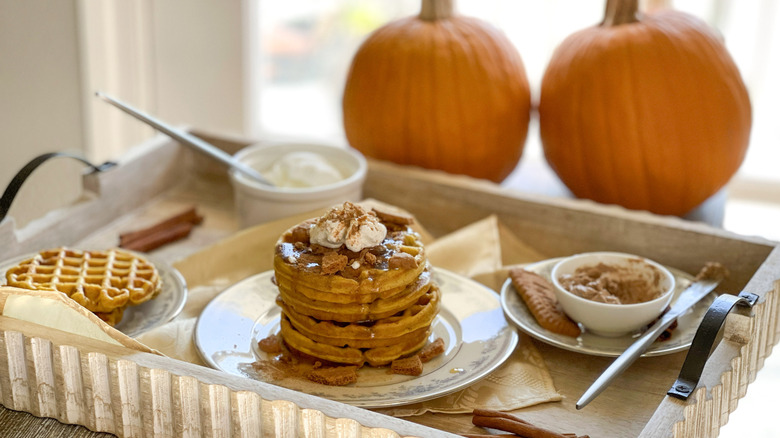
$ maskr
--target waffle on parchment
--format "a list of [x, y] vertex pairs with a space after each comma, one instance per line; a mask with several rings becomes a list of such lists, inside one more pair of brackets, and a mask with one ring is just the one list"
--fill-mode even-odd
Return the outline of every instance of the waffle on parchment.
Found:
[[[286, 344], [292, 349], [326, 361], [361, 366], [365, 363], [374, 366], [386, 365], [398, 358], [414, 353], [426, 344], [430, 333], [430, 326], [438, 311], [441, 293], [432, 278], [423, 247], [418, 235], [409, 226], [409, 221], [390, 216], [379, 216], [388, 231], [384, 241], [378, 245], [355, 252], [342, 247], [335, 249], [325, 248], [309, 242], [309, 231], [316, 221], [306, 221], [286, 231], [277, 242], [274, 260], [275, 277], [280, 293], [276, 302], [282, 308], [281, 334]], [[324, 273], [336, 268], [329, 268], [327, 259], [342, 259], [337, 272]]]
[[17, 264], [6, 272], [7, 285], [32, 290], [50, 290], [62, 292], [92, 312], [111, 325], [118, 323], [126, 306], [140, 304], [153, 298], [160, 292], [162, 284], [159, 274], [155, 266], [143, 257], [130, 252], [114, 249], [95, 251], [86, 251], [64, 248], [43, 250], [34, 256]]

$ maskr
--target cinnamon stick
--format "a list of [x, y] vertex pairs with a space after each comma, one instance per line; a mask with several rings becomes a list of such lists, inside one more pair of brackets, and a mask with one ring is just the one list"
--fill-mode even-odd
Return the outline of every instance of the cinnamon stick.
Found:
[[144, 229], [132, 231], [120, 234], [120, 241], [119, 246], [122, 248], [144, 252], [153, 250], [165, 244], [187, 237], [190, 233], [194, 225], [200, 224], [204, 218], [196, 212], [195, 206], [185, 211]]
[[[566, 438], [577, 437], [577, 434], [565, 433], [559, 433], [542, 428], [534, 425], [513, 415], [499, 411], [479, 409], [474, 409], [473, 414], [472, 423], [477, 426], [495, 429], [515, 434], [525, 438]], [[579, 437], [581, 438], [587, 438], [587, 436]]]
[[120, 247], [121, 247], [135, 240], [148, 238], [149, 235], [159, 233], [169, 229], [181, 223], [189, 223], [193, 225], [197, 225], [201, 223], [204, 218], [198, 214], [195, 207], [192, 207], [185, 211], [144, 229], [128, 232], [120, 234]]
[[517, 435], [511, 434], [461, 434], [462, 437], [467, 438], [517, 438]]
[[187, 237], [190, 233], [194, 225], [187, 222], [181, 222], [173, 225], [167, 228], [156, 230], [150, 234], [138, 237], [126, 243], [120, 245], [121, 248], [142, 252], [147, 252], [160, 247], [168, 243]]

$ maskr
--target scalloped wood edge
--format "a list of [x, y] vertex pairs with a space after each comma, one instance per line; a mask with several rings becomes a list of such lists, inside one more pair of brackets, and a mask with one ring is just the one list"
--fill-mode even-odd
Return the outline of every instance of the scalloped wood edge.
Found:
[[64, 423], [82, 425], [93, 431], [108, 432], [123, 437], [196, 437], [200, 436], [221, 437], [330, 437], [397, 438], [403, 436], [456, 436], [447, 433], [376, 413], [244, 378], [237, 377], [202, 367], [51, 329], [33, 323], [0, 316], [0, 403], [11, 409], [25, 411], [37, 416], [54, 418]]
[[[734, 311], [727, 319], [723, 339], [717, 346], [708, 360], [697, 388], [688, 401], [682, 401], [667, 395], [639, 437], [656, 436], [659, 431], [672, 429], [674, 438], [692, 438], [717, 437], [721, 426], [727, 423], [730, 415], [737, 407], [739, 400], [746, 394], [748, 386], [754, 380], [764, 361], [771, 353], [774, 346], [780, 339], [780, 298], [780, 281], [775, 281], [770, 284], [761, 284], [762, 273], [769, 273], [769, 267], [765, 266], [754, 276], [759, 279], [750, 283], [746, 289], [756, 290], [760, 287], [766, 287], [761, 299], [751, 310]], [[777, 269], [779, 251], [775, 250], [769, 258], [774, 261], [768, 265]], [[721, 374], [716, 371], [726, 369]]]
[[[642, 254], [693, 273], [716, 252], [739, 277], [723, 283], [724, 290], [743, 288], [762, 297], [750, 316], [733, 314], [729, 319], [730, 332], [713, 352], [696, 393], [687, 402], [666, 398], [652, 412], [652, 418], [642, 426], [641, 437], [715, 436], [778, 340], [778, 294], [775, 282], [780, 274], [780, 245], [765, 239], [738, 235], [679, 218], [655, 216], [581, 200], [559, 199], [513, 191], [475, 179], [369, 160], [369, 172], [363, 194], [403, 208], [413, 213], [433, 235], [442, 235], [495, 213], [504, 225], [521, 234], [525, 243], [553, 257], [597, 248], [616, 231], [623, 233], [612, 249], [642, 250]], [[126, 405], [129, 412], [140, 416], [141, 422], [132, 420], [113, 433], [123, 436], [166, 435], [171, 429], [184, 435], [228, 436], [222, 425], [230, 424], [232, 434], [273, 436], [275, 425], [293, 424], [291, 433], [279, 428], [279, 436], [306, 435], [302, 419], [316, 418], [314, 431], [384, 437], [383, 427], [400, 434], [424, 436], [451, 435], [403, 421], [167, 358], [107, 349], [103, 342], [85, 343], [73, 336], [7, 318], [0, 321], [0, 401], [5, 407], [50, 416], [67, 423], [67, 418], [101, 418], [101, 426], [119, 428], [123, 421], [121, 401], [136, 394], [146, 403], [157, 392], [164, 400], [160, 406], [175, 409], [188, 408], [189, 416], [158, 411], [149, 404]], [[10, 219], [0, 223], [0, 239], [7, 257], [53, 245], [76, 241], [162, 192], [187, 175], [198, 180], [224, 181], [224, 171], [206, 158], [190, 153], [166, 138], [155, 138], [124, 158], [118, 167], [104, 174], [84, 176], [84, 185], [94, 198], [54, 212], [19, 231]], [[111, 391], [95, 402], [89, 365], [104, 369], [99, 380]], [[115, 394], [122, 382], [117, 380], [120, 368], [138, 372], [127, 394]], [[246, 409], [260, 410], [262, 421], [248, 419], [244, 429], [236, 429], [234, 416], [246, 414]], [[231, 153], [247, 144], [210, 136], [207, 140]], [[66, 404], [63, 391], [67, 382], [85, 384]], [[82, 371], [63, 375], [61, 362], [76, 352], [78, 357], [67, 362]], [[431, 416], [425, 423], [447, 427], [453, 417]], [[579, 415], [560, 406], [539, 408], [539, 412]], [[256, 401], [239, 403], [236, 393], [246, 390], [260, 395], [242, 395]], [[178, 396], [182, 387], [198, 397], [186, 399], [186, 407]], [[602, 423], [613, 418], [610, 410], [597, 417]], [[588, 421], [588, 415], [573, 420]], [[264, 429], [250, 429], [255, 423]], [[294, 408], [279, 401], [293, 402]]]

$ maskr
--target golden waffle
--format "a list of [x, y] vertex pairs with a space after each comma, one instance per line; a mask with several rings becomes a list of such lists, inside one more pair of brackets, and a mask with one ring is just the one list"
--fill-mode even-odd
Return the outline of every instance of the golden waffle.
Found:
[[122, 319], [125, 307], [120, 307], [115, 309], [110, 312], [92, 312], [102, 320], [112, 327], [118, 324]]
[[43, 251], [11, 268], [5, 273], [8, 285], [31, 290], [52, 290], [62, 292], [89, 310], [96, 313], [109, 323], [121, 319], [121, 313], [116, 309], [122, 309], [127, 305], [137, 305], [154, 297], [161, 291], [161, 281], [157, 269], [148, 261], [142, 257], [129, 252], [113, 249], [101, 251], [85, 251], [63, 248]]
[[336, 303], [309, 299], [301, 294], [297, 294], [288, 288], [287, 284], [279, 285], [280, 294], [282, 301], [299, 313], [321, 320], [329, 320], [341, 322], [350, 322], [373, 321], [392, 316], [415, 304], [419, 298], [426, 294], [430, 288], [432, 283], [430, 270], [426, 269], [400, 293], [388, 298], [380, 298], [366, 304], [356, 303]]
[[420, 349], [427, 343], [430, 332], [430, 328], [414, 333], [418, 336], [399, 339], [397, 343], [387, 346], [365, 349], [350, 347], [339, 347], [317, 342], [305, 336], [293, 328], [287, 318], [283, 317], [281, 321], [281, 333], [286, 343], [296, 350], [309, 355], [332, 362], [361, 366], [366, 363], [372, 366], [381, 366], [386, 365], [398, 358], [411, 354]]
[[[310, 299], [337, 303], [352, 302], [368, 303], [377, 298], [386, 298], [402, 291], [421, 274], [426, 265], [426, 259], [424, 249], [417, 233], [407, 226], [394, 226], [388, 222], [388, 236], [381, 245], [356, 253], [342, 247], [337, 252], [347, 257], [346, 267], [337, 275], [323, 275], [322, 270], [323, 255], [331, 250], [309, 245], [307, 231], [313, 222], [308, 221], [286, 231], [277, 242], [274, 260], [275, 277], [278, 285], [305, 296]], [[411, 269], [389, 269], [390, 259], [399, 251], [412, 256], [417, 266]], [[373, 264], [366, 261], [369, 253], [376, 259]], [[360, 263], [356, 269], [351, 266], [356, 262]], [[305, 233], [299, 232], [304, 227]]]
[[418, 338], [421, 331], [427, 331], [438, 312], [440, 300], [440, 292], [437, 286], [429, 287], [425, 295], [419, 298], [415, 304], [390, 317], [373, 321], [369, 323], [354, 323], [344, 324], [332, 321], [320, 320], [299, 313], [285, 304], [281, 299], [277, 299], [277, 303], [282, 308], [282, 312], [294, 329], [311, 340], [320, 343], [339, 347], [372, 348], [387, 346], [413, 337]]

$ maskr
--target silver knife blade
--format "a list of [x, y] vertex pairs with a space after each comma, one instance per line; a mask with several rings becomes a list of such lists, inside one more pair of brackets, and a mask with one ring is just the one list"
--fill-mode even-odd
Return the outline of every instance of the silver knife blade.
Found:
[[716, 288], [722, 278], [711, 279], [707, 278], [692, 283], [689, 287], [685, 289], [667, 312], [615, 360], [594, 382], [583, 394], [575, 405], [578, 410], [583, 408], [600, 394], [611, 382], [625, 371], [636, 359], [640, 357], [666, 328], [677, 318]]
[[256, 170], [248, 165], [236, 159], [231, 155], [195, 136], [176, 128], [102, 92], [99, 91], [94, 94], [100, 98], [130, 115], [185, 145], [200, 151], [217, 160], [247, 177], [259, 183], [269, 186], [273, 185]]

